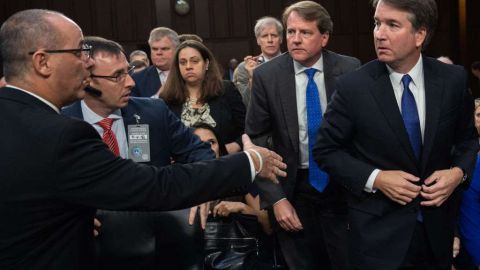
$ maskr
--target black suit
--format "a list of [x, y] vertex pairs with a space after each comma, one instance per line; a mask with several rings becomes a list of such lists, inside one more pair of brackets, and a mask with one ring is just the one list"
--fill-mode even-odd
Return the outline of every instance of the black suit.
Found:
[[118, 210], [167, 210], [185, 208], [214, 198], [228, 196], [233, 191], [243, 191], [250, 183], [249, 159], [242, 153], [215, 160], [186, 165], [175, 165], [158, 169], [115, 157], [101, 140], [98, 134], [88, 123], [57, 114], [52, 108], [29, 94], [10, 88], [1, 88], [0, 93], [0, 125], [3, 131], [0, 136], [0, 148], [3, 152], [0, 158], [0, 219], [0, 269], [88, 269], [92, 268], [93, 248], [93, 219], [96, 208]]
[[[466, 79], [464, 70], [457, 66], [444, 64], [430, 58], [424, 57], [423, 62], [426, 107], [424, 140], [420, 163], [416, 160], [396, 100], [386, 65], [376, 60], [365, 65], [357, 71], [341, 77], [337, 82], [337, 89], [327, 109], [314, 152], [315, 158], [321, 167], [328, 172], [332, 179], [349, 190], [349, 210], [351, 258], [355, 269], [386, 270], [400, 267], [409, 247], [411, 238], [416, 225], [417, 212], [420, 206], [420, 196], [406, 206], [402, 206], [386, 197], [382, 192], [368, 193], [363, 191], [368, 178], [374, 169], [387, 170], [402, 170], [417, 176], [423, 181], [435, 171], [457, 166], [465, 170], [466, 174], [471, 174], [478, 149], [478, 142], [472, 119], [473, 115], [473, 102], [466, 88]], [[451, 269], [453, 230], [457, 189], [441, 207], [422, 207], [423, 222], [429, 242], [440, 268]]]
[[[305, 238], [309, 238], [323, 249], [323, 241], [313, 239], [310, 234], [324, 234], [313, 230], [320, 230], [315, 221], [309, 222], [317, 217], [317, 213], [313, 214], [306, 213], [312, 208], [321, 209], [324, 214], [330, 212], [346, 217], [346, 204], [343, 199], [343, 191], [338, 185], [329, 184], [323, 193], [313, 191], [309, 184], [298, 179], [299, 151], [299, 128], [296, 95], [296, 84], [293, 58], [287, 53], [283, 54], [257, 67], [253, 75], [252, 96], [246, 122], [246, 132], [253, 138], [265, 136], [270, 136], [273, 144], [273, 150], [283, 157], [287, 167], [287, 177], [280, 179], [280, 185], [269, 184], [265, 181], [257, 181], [260, 191], [262, 207], [268, 207], [283, 198], [287, 198], [296, 209], [301, 221], [304, 226], [305, 231], [296, 235], [304, 235]], [[337, 76], [353, 70], [361, 64], [354, 58], [337, 54], [325, 49], [322, 53], [324, 70], [324, 77], [327, 100], [334, 91], [334, 84]], [[328, 263], [316, 262], [309, 263], [308, 261], [318, 259], [320, 251], [310, 248], [286, 247], [282, 238], [297, 237], [292, 234], [286, 234], [284, 230], [279, 230], [280, 244], [290, 268], [297, 267], [304, 269], [320, 267], [319, 263], [325, 267]], [[346, 223], [336, 229], [341, 234], [346, 234]], [[333, 243], [341, 247], [342, 243]], [[303, 267], [299, 263], [306, 263]]]
[[161, 87], [161, 83], [158, 71], [155, 65], [151, 65], [143, 70], [133, 74], [132, 77], [135, 82], [135, 86], [131, 92], [131, 96], [144, 97], [151, 97], [157, 93]]
[[[198, 222], [192, 226], [188, 224], [190, 208], [180, 210], [165, 212], [147, 212], [113, 211], [101, 210], [97, 212], [97, 218], [101, 221], [100, 235], [96, 239], [98, 250], [98, 261], [99, 269], [107, 268], [116, 269], [157, 269], [159, 264], [165, 267], [173, 265], [178, 269], [200, 269], [203, 262], [203, 246], [201, 228]], [[149, 124], [150, 148], [150, 162], [146, 163], [160, 167], [170, 165], [172, 157], [176, 163], [189, 163], [204, 160], [214, 159], [215, 155], [211, 149], [210, 145], [202, 142], [172, 113], [161, 99], [141, 98], [131, 97], [127, 106], [121, 109], [121, 113], [123, 120], [126, 134], [128, 134], [128, 125], [136, 125], [135, 115], [140, 117], [139, 124]], [[62, 114], [84, 120], [80, 100], [62, 110]]]

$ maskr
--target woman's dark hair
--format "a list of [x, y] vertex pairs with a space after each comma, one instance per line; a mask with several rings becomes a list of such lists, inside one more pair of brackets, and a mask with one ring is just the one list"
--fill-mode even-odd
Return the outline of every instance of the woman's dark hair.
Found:
[[219, 136], [217, 131], [210, 125], [206, 123], [202, 122], [198, 122], [193, 125], [190, 127], [194, 130], [199, 129], [203, 129], [208, 130], [212, 132], [216, 138], [219, 146], [219, 156], [223, 156], [228, 154], [227, 150], [226, 149], [225, 144], [221, 139]]
[[200, 97], [198, 101], [202, 103], [207, 103], [210, 99], [223, 95], [223, 85], [222, 76], [218, 65], [212, 53], [203, 43], [193, 40], [187, 40], [180, 44], [177, 48], [168, 77], [163, 90], [160, 93], [160, 97], [168, 104], [182, 104], [186, 102], [188, 95], [188, 91], [185, 85], [185, 82], [181, 75], [179, 64], [179, 53], [186, 48], [191, 48], [197, 50], [200, 54], [203, 60], [209, 62], [208, 68], [206, 71], [202, 84]]

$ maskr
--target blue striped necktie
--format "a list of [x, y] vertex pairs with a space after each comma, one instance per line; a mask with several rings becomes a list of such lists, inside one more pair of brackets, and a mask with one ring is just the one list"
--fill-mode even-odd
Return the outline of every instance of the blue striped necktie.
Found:
[[309, 183], [317, 190], [321, 192], [324, 190], [327, 185], [329, 180], [327, 174], [319, 168], [313, 157], [312, 152], [313, 147], [315, 143], [319, 127], [322, 120], [322, 113], [320, 100], [318, 88], [314, 80], [314, 76], [317, 70], [313, 68], [304, 70], [308, 77], [306, 93], [307, 121], [308, 125], [309, 171]]
[[401, 101], [402, 116], [406, 130], [408, 134], [410, 143], [418, 162], [420, 159], [422, 145], [422, 141], [420, 125], [418, 112], [414, 96], [409, 88], [409, 85], [412, 80], [412, 78], [407, 74], [402, 77], [402, 83], [404, 88]]

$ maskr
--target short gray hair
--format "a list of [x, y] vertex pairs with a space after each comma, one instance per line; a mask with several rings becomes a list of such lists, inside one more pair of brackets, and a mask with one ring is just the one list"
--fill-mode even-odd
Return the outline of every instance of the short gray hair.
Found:
[[135, 50], [131, 52], [129, 56], [129, 61], [132, 61], [132, 58], [137, 55], [140, 55], [146, 57], [148, 60], [148, 56], [147, 53], [141, 50]]
[[158, 27], [153, 29], [150, 33], [149, 39], [148, 42], [150, 45], [154, 42], [159, 40], [165, 37], [168, 37], [174, 45], [176, 48], [179, 44], [179, 37], [177, 33], [173, 30], [169, 28], [165, 27]]
[[277, 19], [273, 17], [270, 17], [266, 16], [268, 17], [263, 17], [257, 20], [257, 21], [254, 28], [255, 37], [258, 38], [260, 37], [261, 33], [267, 26], [274, 25], [280, 38], [281, 41], [283, 37], [283, 27], [281, 22]]
[[47, 19], [56, 16], [68, 17], [58, 12], [40, 9], [31, 9], [18, 12], [7, 19], [0, 28], [0, 51], [3, 64], [3, 71], [7, 80], [14, 78], [22, 78], [24, 74], [28, 69], [30, 62], [29, 52], [33, 52], [41, 48], [49, 49], [53, 49], [58, 46], [63, 46], [65, 42], [62, 35], [57, 27]]

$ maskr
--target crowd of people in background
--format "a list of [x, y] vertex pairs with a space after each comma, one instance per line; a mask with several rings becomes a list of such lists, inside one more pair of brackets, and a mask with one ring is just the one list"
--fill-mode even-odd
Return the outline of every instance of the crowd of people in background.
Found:
[[[423, 54], [436, 28], [438, 17], [435, 0], [374, 0], [373, 37], [377, 59], [362, 65], [357, 58], [326, 50], [334, 25], [327, 9], [314, 1], [301, 1], [286, 7], [283, 13], [257, 19], [253, 31], [261, 54], [230, 59], [223, 69], [200, 35], [178, 32], [164, 26], [152, 29], [148, 38], [150, 53], [138, 50], [127, 53], [118, 42], [95, 36], [83, 37], [80, 26], [60, 13], [44, 10], [24, 10], [10, 17], [0, 28], [0, 42], [4, 76], [0, 84], [0, 111], [6, 118], [0, 122], [4, 130], [0, 145], [4, 151], [0, 173], [0, 269], [283, 269], [382, 270], [435, 269], [480, 270], [480, 162], [479, 155], [480, 99], [474, 100], [467, 86], [468, 73], [445, 55], [435, 59]], [[214, 222], [231, 226], [228, 245], [216, 243], [215, 249], [205, 249]], [[480, 60], [469, 67], [480, 89]], [[254, 247], [237, 243], [237, 238], [254, 239]], [[241, 220], [254, 220], [254, 227], [243, 224]], [[281, 53], [281, 43], [286, 43], [287, 52]], [[29, 136], [19, 141], [18, 134]], [[40, 30], [32, 33], [33, 24]]]

